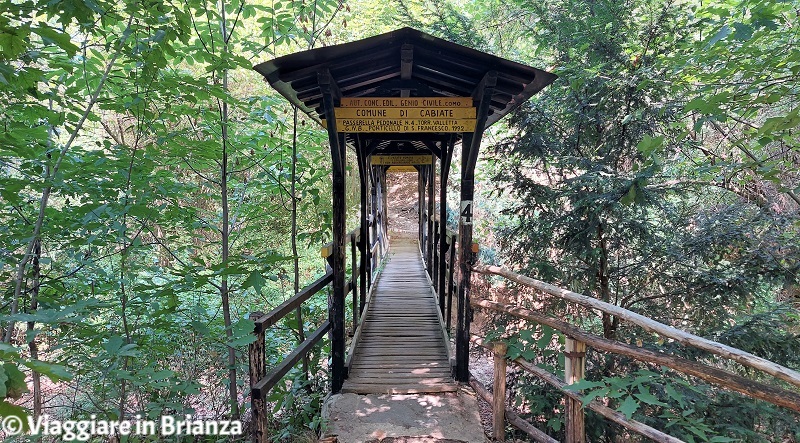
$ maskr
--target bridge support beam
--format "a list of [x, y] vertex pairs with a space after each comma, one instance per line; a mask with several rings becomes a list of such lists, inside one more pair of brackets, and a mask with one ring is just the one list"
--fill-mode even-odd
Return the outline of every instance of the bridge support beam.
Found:
[[332, 163], [332, 253], [329, 259], [333, 271], [332, 294], [329, 303], [329, 320], [331, 324], [331, 389], [334, 394], [339, 392], [346, 376], [345, 371], [345, 324], [344, 320], [345, 306], [345, 260], [346, 216], [345, 198], [346, 194], [345, 183], [345, 142], [343, 134], [337, 132], [334, 110], [334, 98], [339, 99], [341, 94], [329, 71], [326, 69], [318, 73], [318, 81], [323, 97], [323, 105], [327, 121]]
[[437, 281], [436, 283], [439, 296], [439, 305], [441, 313], [447, 324], [451, 321], [446, 315], [445, 306], [445, 302], [447, 269], [445, 261], [448, 248], [447, 243], [448, 238], [447, 231], [447, 185], [455, 138], [451, 137], [447, 144], [442, 146], [442, 157], [440, 161], [440, 194], [439, 198], [440, 202], [439, 213], [439, 245]]
[[371, 284], [371, 276], [372, 272], [370, 252], [371, 246], [367, 220], [368, 214], [369, 173], [368, 168], [369, 158], [366, 145], [357, 150], [357, 157], [359, 173], [360, 199], [360, 229], [359, 234], [360, 238], [358, 246], [360, 257], [360, 271], [359, 282], [360, 286], [359, 312], [359, 317], [363, 316], [366, 299], [367, 286]]
[[434, 232], [434, 225], [435, 195], [434, 191], [436, 174], [435, 172], [436, 158], [435, 155], [432, 159], [432, 164], [427, 167], [428, 184], [427, 191], [427, 220], [426, 218], [427, 226], [427, 237], [424, 251], [426, 258], [426, 267], [430, 278], [434, 278], [433, 269], [433, 247], [435, 235]]
[[425, 225], [426, 197], [425, 187], [427, 176], [425, 166], [421, 165], [416, 167], [418, 174], [418, 237], [420, 248], [424, 251], [425, 240], [426, 238], [425, 229], [426, 223]]
[[473, 225], [474, 174], [482, 137], [486, 124], [490, 108], [490, 103], [497, 81], [497, 72], [489, 71], [484, 77], [473, 93], [473, 98], [477, 103], [475, 133], [464, 133], [462, 141], [462, 160], [459, 229], [459, 267], [458, 302], [456, 340], [456, 368], [454, 376], [458, 382], [469, 383], [469, 334], [472, 311], [470, 304], [471, 270], [475, 258], [472, 249]]

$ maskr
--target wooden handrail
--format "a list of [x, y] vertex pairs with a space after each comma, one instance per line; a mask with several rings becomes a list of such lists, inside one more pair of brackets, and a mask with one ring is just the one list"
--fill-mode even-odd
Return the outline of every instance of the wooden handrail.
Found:
[[[512, 425], [525, 432], [530, 436], [538, 443], [559, 443], [559, 441], [549, 436], [520, 417], [517, 414], [510, 410], [505, 410], [505, 419], [509, 421]], [[488, 392], [488, 390], [470, 373], [470, 384], [478, 395], [485, 401], [491, 405], [495, 401], [493, 394]]]
[[[608, 407], [596, 400], [594, 400], [585, 405], [585, 406], [606, 418], [617, 423], [626, 428], [661, 443], [685, 443], [684, 441], [664, 433], [636, 420], [629, 419], [623, 414]], [[558, 389], [561, 393], [575, 400], [582, 401], [582, 395], [564, 388], [568, 385], [555, 375], [528, 362], [521, 358], [510, 360], [526, 371]], [[493, 347], [482, 338], [471, 334], [471, 342], [472, 342], [492, 352]], [[505, 411], [507, 416], [509, 411]]]
[[289, 370], [320, 341], [331, 327], [330, 321], [325, 321], [322, 325], [291, 353], [284, 358], [278, 366], [251, 387], [251, 397], [255, 399], [262, 399], [262, 396], [278, 383]]
[[267, 314], [255, 320], [255, 334], [262, 334], [266, 329], [275, 324], [281, 319], [315, 294], [332, 281], [333, 273], [330, 271], [302, 289], [295, 295], [287, 300]]
[[565, 321], [544, 315], [527, 309], [486, 300], [473, 300], [471, 306], [489, 309], [511, 315], [518, 318], [546, 325], [597, 349], [630, 357], [642, 361], [665, 366], [723, 387], [740, 393], [800, 412], [800, 394], [755, 381], [731, 372], [678, 357], [653, 351], [624, 343], [607, 339], [591, 334], [571, 325]]
[[571, 291], [495, 266], [478, 265], [472, 268], [478, 273], [498, 275], [526, 286], [540, 290], [546, 293], [588, 308], [597, 309], [601, 311], [638, 325], [644, 329], [675, 340], [680, 343], [700, 349], [737, 362], [745, 366], [756, 369], [800, 388], [800, 373], [791, 369], [739, 349], [706, 339], [679, 329], [663, 324], [637, 313], [609, 303]]

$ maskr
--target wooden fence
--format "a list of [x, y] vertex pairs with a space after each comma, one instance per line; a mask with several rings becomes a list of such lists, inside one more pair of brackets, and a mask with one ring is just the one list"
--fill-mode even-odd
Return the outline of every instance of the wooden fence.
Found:
[[[653, 351], [625, 343], [604, 338], [584, 331], [562, 320], [523, 308], [486, 300], [471, 300], [472, 306], [509, 315], [519, 319], [548, 326], [565, 334], [566, 342], [564, 380], [520, 358], [512, 360], [514, 364], [559, 390], [565, 397], [565, 427], [567, 443], [586, 443], [581, 394], [565, 387], [583, 378], [586, 348], [590, 346], [598, 350], [619, 354], [645, 362], [664, 366], [733, 391], [795, 411], [800, 413], [800, 393], [754, 380], [731, 372], [680, 357]], [[794, 388], [800, 388], [800, 373], [744, 351], [685, 332], [623, 308], [542, 282], [498, 267], [480, 265], [473, 268], [477, 273], [497, 275], [572, 303], [613, 315], [663, 337], [735, 362], [787, 383]], [[494, 438], [501, 441], [505, 438], [505, 421], [530, 435], [535, 441], [551, 443], [556, 441], [505, 407], [505, 393], [506, 349], [504, 343], [488, 343], [482, 337], [472, 336], [470, 341], [493, 352], [495, 363], [495, 383], [493, 395], [472, 376], [470, 382], [478, 394], [493, 406], [494, 424]], [[585, 404], [589, 409], [631, 431], [647, 437], [657, 442], [679, 443], [683, 441], [630, 418], [596, 400]]]
[[443, 238], [440, 232], [440, 222], [437, 217], [433, 224], [434, 228], [434, 235], [432, 239], [432, 255], [429, 262], [426, 260], [426, 268], [434, 290], [437, 295], [440, 312], [445, 322], [445, 328], [449, 335], [451, 328], [451, 323], [453, 298], [456, 288], [454, 281], [454, 277], [456, 266], [455, 259], [456, 241], [457, 235], [448, 230]]

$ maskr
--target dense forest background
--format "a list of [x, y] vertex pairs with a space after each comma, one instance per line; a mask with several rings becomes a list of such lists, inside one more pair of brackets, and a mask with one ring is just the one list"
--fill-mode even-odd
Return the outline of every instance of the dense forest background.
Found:
[[[478, 233], [482, 246], [481, 258], [633, 310], [800, 370], [800, 137], [800, 5], [779, 0], [397, 0], [388, 2], [321, 0], [261, 1], [17, 0], [0, 3], [0, 280], [3, 294], [0, 303], [0, 416], [45, 413], [62, 418], [156, 416], [169, 412], [215, 418], [248, 416], [246, 345], [252, 340], [248, 312], [270, 310], [324, 271], [318, 248], [330, 238], [329, 157], [324, 132], [270, 89], [251, 66], [291, 52], [360, 39], [407, 25], [455, 42], [557, 73], [560, 78], [488, 134], [479, 166]], [[603, 396], [630, 415], [690, 442], [794, 442], [800, 438], [800, 418], [786, 411], [624, 359], [590, 354], [589, 377], [607, 383]], [[321, 426], [319, 410], [326, 383], [324, 347], [272, 393], [274, 439], [311, 439]], [[328, 313], [324, 294], [267, 335], [267, 354], [273, 365]], [[532, 380], [523, 380], [515, 397], [528, 418], [558, 438], [562, 423], [551, 413], [560, 399]], [[605, 336], [633, 342], [644, 339], [617, 321], [537, 299], [537, 307], [574, 319]], [[589, 416], [592, 441], [628, 441], [621, 431]], [[524, 354], [549, 331], [536, 330], [510, 348]], [[503, 297], [532, 305], [533, 294], [497, 287]], [[557, 365], [555, 351], [536, 357], [541, 365]], [[517, 327], [498, 320], [487, 327], [506, 331]], [[350, 187], [351, 208], [357, 212], [356, 188]], [[653, 347], [675, 351], [676, 343], [657, 343]]]

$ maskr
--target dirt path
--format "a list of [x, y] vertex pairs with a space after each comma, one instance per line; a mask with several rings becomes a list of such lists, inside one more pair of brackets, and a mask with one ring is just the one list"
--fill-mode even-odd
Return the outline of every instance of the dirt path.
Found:
[[388, 196], [389, 232], [406, 233], [412, 232], [416, 233], [418, 229], [418, 205], [417, 174], [413, 173], [387, 173], [387, 180]]

